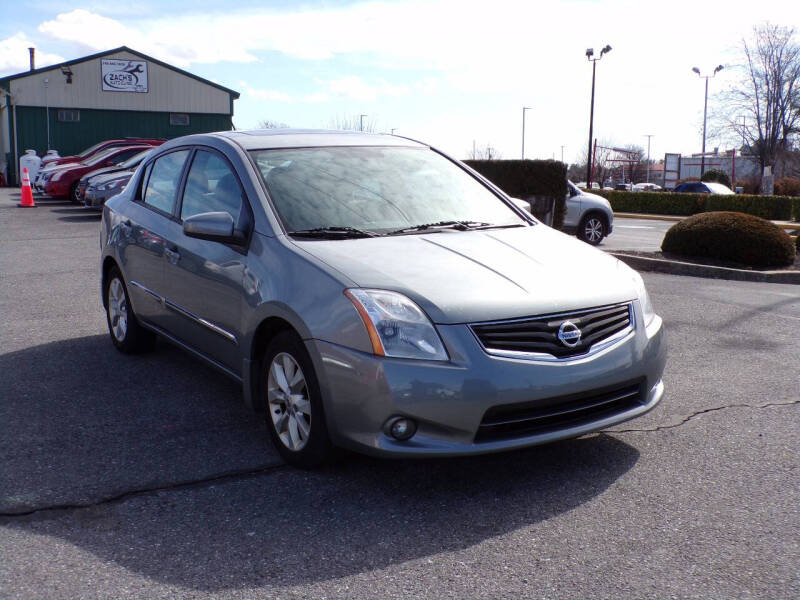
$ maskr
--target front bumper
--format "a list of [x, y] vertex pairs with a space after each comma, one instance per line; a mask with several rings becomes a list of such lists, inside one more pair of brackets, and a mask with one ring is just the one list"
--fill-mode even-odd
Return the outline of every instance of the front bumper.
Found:
[[[578, 436], [615, 425], [646, 413], [660, 403], [664, 390], [662, 377], [666, 361], [666, 343], [661, 319], [657, 316], [646, 330], [641, 325], [616, 345], [593, 356], [551, 363], [491, 356], [483, 351], [466, 325], [437, 326], [451, 358], [450, 362], [432, 362], [378, 357], [319, 340], [308, 340], [307, 344], [320, 380], [330, 436], [336, 444], [369, 454], [400, 457], [427, 456], [452, 456], [495, 452], [535, 445]], [[556, 426], [500, 439], [475, 438], [488, 409], [513, 405], [553, 408], [555, 398], [585, 395], [594, 391], [614, 388], [632, 382], [640, 383], [641, 393], [636, 403], [612, 414], [606, 413], [565, 426]], [[398, 441], [383, 432], [387, 420], [397, 416], [414, 418], [418, 426], [417, 433], [408, 441]], [[636, 322], [641, 324], [641, 313], [636, 302]]]

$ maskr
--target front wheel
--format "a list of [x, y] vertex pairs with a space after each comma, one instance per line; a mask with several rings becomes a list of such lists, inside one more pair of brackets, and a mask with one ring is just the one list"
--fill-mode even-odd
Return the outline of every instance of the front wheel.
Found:
[[311, 360], [300, 338], [294, 332], [285, 331], [276, 335], [268, 346], [263, 358], [261, 368], [267, 426], [273, 443], [282, 458], [292, 465], [306, 468], [318, 466], [328, 462], [335, 457], [336, 452], [329, 438], [321, 399], [320, 388]]
[[577, 236], [583, 241], [592, 245], [598, 245], [607, 234], [607, 226], [604, 218], [595, 214], [590, 214], [582, 219], [577, 231]]
[[79, 182], [77, 181], [71, 185], [69, 193], [69, 197], [70, 201], [76, 204], [80, 204], [82, 203], [80, 199], [79, 190]]

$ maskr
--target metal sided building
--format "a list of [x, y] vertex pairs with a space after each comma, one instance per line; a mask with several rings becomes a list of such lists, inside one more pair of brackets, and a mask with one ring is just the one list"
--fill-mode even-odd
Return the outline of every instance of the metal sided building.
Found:
[[18, 161], [28, 148], [42, 155], [51, 148], [63, 156], [76, 154], [102, 140], [130, 137], [172, 138], [188, 134], [232, 129], [233, 101], [239, 97], [239, 93], [126, 47], [122, 47], [39, 69], [34, 69], [32, 53], [30, 71], [0, 78], [0, 174], [4, 161], [6, 182], [19, 185]]

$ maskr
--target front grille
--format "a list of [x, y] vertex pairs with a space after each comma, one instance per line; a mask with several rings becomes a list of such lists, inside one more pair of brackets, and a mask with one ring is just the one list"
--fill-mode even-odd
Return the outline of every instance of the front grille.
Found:
[[643, 404], [644, 379], [620, 387], [593, 391], [532, 402], [491, 407], [485, 413], [475, 438], [476, 443], [493, 441], [546, 433], [579, 426], [620, 414]]
[[[587, 353], [593, 345], [612, 337], [628, 328], [632, 322], [630, 302], [622, 305], [617, 305], [525, 319], [472, 325], [472, 329], [485, 349], [490, 352], [513, 352], [545, 354], [558, 358], [569, 358]], [[560, 327], [568, 321], [580, 330], [580, 337], [577, 344], [572, 347], [561, 341], [558, 336]]]

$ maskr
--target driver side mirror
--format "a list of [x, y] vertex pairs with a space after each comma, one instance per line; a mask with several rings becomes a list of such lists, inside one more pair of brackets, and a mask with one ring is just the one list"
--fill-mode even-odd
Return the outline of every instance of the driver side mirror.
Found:
[[247, 233], [236, 229], [233, 217], [227, 212], [219, 211], [196, 214], [186, 218], [183, 224], [183, 231], [186, 236], [200, 239], [242, 246], [247, 242]]

